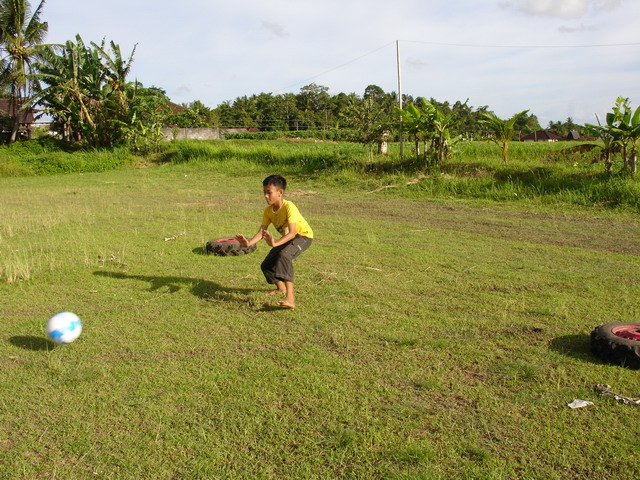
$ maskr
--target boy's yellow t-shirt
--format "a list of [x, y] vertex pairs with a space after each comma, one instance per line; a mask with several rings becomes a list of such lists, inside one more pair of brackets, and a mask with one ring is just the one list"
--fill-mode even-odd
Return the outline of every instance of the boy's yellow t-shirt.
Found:
[[273, 224], [277, 231], [283, 236], [288, 233], [288, 227], [289, 223], [296, 223], [296, 234], [313, 239], [313, 231], [294, 204], [288, 200], [284, 200], [282, 206], [275, 213], [270, 205], [264, 210], [262, 225], [266, 227]]

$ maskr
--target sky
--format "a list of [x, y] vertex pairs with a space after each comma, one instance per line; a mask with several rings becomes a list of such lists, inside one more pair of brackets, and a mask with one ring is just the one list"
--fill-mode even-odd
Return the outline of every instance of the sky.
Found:
[[[594, 123], [613, 107], [617, 96], [629, 97], [634, 108], [640, 103], [640, 0], [260, 0], [231, 1], [205, 0], [50, 0], [44, 6], [41, 20], [49, 22], [48, 43], [63, 43], [79, 34], [85, 42], [115, 41], [127, 56], [136, 47], [130, 80], [136, 79], [146, 86], [162, 87], [174, 103], [186, 103], [199, 100], [212, 109], [224, 102], [259, 93], [298, 93], [303, 86], [313, 83], [327, 87], [332, 96], [341, 92], [362, 95], [368, 85], [377, 85], [387, 92], [398, 92], [397, 57], [400, 61], [402, 93], [450, 102], [467, 101], [473, 107], [487, 106], [503, 119], [528, 108], [544, 125], [570, 117], [577, 123]], [[34, 9], [38, 0], [30, 0]]]

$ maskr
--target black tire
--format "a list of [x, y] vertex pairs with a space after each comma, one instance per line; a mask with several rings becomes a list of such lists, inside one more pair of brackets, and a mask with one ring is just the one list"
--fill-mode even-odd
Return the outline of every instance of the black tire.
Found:
[[633, 323], [615, 322], [598, 326], [591, 333], [591, 348], [593, 353], [605, 361], [611, 362], [635, 369], [640, 368], [640, 323]]
[[255, 244], [248, 247], [242, 247], [238, 241], [233, 237], [229, 237], [227, 238], [220, 238], [212, 240], [206, 243], [205, 250], [206, 254], [213, 254], [219, 256], [235, 256], [247, 254], [253, 252], [256, 248]]

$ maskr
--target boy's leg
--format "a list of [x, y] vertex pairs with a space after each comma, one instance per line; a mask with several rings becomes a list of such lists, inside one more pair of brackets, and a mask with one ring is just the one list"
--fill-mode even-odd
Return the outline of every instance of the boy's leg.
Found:
[[295, 308], [294, 284], [292, 281], [285, 281], [286, 295], [285, 299], [279, 302], [278, 301], [278, 305], [286, 308], [291, 308], [291, 309]]
[[265, 258], [261, 265], [261, 269], [267, 282], [276, 286], [275, 290], [271, 290], [266, 293], [271, 295], [286, 292], [286, 288], [284, 282], [275, 277], [275, 266], [279, 253], [286, 245], [283, 245], [278, 247], [272, 248]]
[[294, 282], [294, 275], [293, 260], [296, 258], [310, 246], [312, 239], [306, 237], [298, 236], [283, 246], [283, 248], [275, 253], [273, 261], [273, 273], [276, 280]]
[[286, 293], [287, 291], [285, 282], [280, 281], [276, 281], [275, 284], [276, 288], [272, 290], [267, 291], [266, 294], [267, 295], [287, 294]]
[[286, 296], [283, 301], [278, 302], [278, 305], [288, 308], [295, 308], [294, 283], [294, 277], [293, 260], [310, 246], [312, 240], [306, 237], [298, 236], [288, 243], [284, 249], [279, 252], [274, 267], [275, 277], [279, 280], [284, 281]]

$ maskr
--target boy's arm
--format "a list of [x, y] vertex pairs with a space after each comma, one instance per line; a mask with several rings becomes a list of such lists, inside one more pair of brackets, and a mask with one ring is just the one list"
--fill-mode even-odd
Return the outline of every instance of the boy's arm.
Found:
[[249, 246], [253, 245], [263, 238], [263, 232], [267, 230], [268, 226], [262, 225], [258, 231], [251, 239], [247, 239], [244, 235], [240, 234], [235, 235], [235, 237], [243, 248], [249, 247]]
[[288, 233], [280, 238], [279, 240], [274, 240], [272, 234], [266, 230], [262, 234], [262, 236], [265, 240], [268, 245], [272, 247], [276, 247], [286, 243], [295, 238], [296, 234], [296, 223], [294, 222], [288, 224]]

